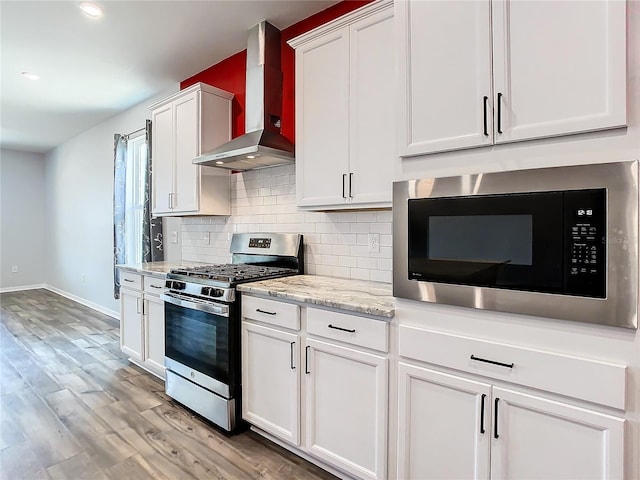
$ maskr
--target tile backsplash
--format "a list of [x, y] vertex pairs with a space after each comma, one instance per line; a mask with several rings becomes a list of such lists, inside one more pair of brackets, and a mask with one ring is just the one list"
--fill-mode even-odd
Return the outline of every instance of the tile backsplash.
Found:
[[[228, 263], [231, 259], [229, 251], [232, 232], [270, 232], [301, 233], [304, 237], [305, 273], [391, 283], [392, 264], [392, 210], [323, 212], [306, 212], [298, 210], [295, 203], [295, 165], [287, 165], [243, 172], [231, 175], [232, 216], [186, 217], [182, 219], [182, 260], [216, 263]], [[380, 234], [380, 253], [369, 252], [368, 239], [370, 233]]]

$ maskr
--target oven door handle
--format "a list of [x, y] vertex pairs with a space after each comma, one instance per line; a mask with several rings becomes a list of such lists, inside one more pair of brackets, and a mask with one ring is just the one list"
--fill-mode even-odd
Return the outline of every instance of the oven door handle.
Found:
[[214, 314], [226, 317], [229, 317], [229, 307], [227, 306], [209, 303], [199, 302], [193, 301], [193, 299], [187, 298], [173, 294], [165, 293], [159, 296], [163, 301], [182, 307]]

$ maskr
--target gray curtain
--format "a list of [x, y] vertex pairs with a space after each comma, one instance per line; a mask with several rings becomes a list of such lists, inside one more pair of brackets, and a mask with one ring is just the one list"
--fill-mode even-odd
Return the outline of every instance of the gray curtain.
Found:
[[125, 259], [125, 253], [124, 249], [125, 241], [126, 175], [127, 141], [127, 135], [115, 134], [114, 137], [114, 201], [113, 210], [114, 232], [114, 299], [120, 299], [120, 286], [119, 269], [115, 268], [115, 265], [124, 263]]
[[[125, 243], [126, 189], [127, 153], [128, 135], [114, 134], [114, 204], [113, 209], [114, 225], [114, 299], [120, 298], [120, 286], [119, 269], [115, 268], [115, 265], [125, 263]], [[142, 222], [142, 262], [154, 262], [164, 260], [163, 242], [162, 219], [151, 217], [151, 200], [152, 196], [151, 187], [151, 120], [146, 120], [145, 135], [147, 147], [147, 156], [143, 159], [145, 169], [144, 180], [144, 196]]]
[[142, 239], [142, 254], [143, 262], [149, 262], [164, 261], [162, 218], [152, 217], [151, 210], [151, 187], [152, 183], [151, 144], [151, 121], [147, 119], [145, 128], [147, 148], [145, 184], [144, 189], [144, 201]]

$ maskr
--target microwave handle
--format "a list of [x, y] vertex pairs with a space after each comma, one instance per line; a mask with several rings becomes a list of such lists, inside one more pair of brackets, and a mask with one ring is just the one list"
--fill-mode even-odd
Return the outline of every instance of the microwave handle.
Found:
[[166, 302], [182, 307], [214, 314], [225, 317], [229, 317], [229, 309], [227, 306], [193, 301], [193, 299], [187, 299], [178, 295], [166, 293], [159, 296], [160, 298]]

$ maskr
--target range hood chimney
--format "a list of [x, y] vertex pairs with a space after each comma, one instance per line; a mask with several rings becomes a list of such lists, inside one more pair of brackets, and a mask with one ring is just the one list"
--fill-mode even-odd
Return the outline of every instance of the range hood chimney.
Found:
[[245, 126], [246, 133], [194, 159], [193, 163], [202, 165], [243, 171], [257, 168], [294, 163], [294, 145], [280, 133], [280, 121], [282, 109], [282, 84], [280, 31], [268, 22], [263, 21], [249, 30], [247, 54]]

